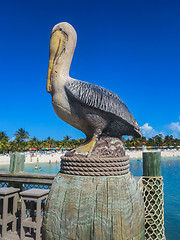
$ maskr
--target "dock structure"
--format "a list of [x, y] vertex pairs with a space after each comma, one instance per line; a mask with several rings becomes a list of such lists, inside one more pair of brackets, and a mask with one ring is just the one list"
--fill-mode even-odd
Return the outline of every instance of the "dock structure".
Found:
[[[143, 164], [143, 175], [141, 178], [135, 177], [136, 181], [140, 183], [144, 200], [145, 212], [145, 239], [160, 239], [165, 240], [164, 222], [163, 193], [163, 180], [161, 174], [161, 158], [160, 153], [144, 153], [143, 156], [144, 163]], [[49, 174], [29, 173], [19, 172], [15, 173], [5, 172], [0, 172], [0, 187], [8, 187], [14, 184], [20, 186], [21, 191], [33, 188], [44, 189], [51, 189], [51, 186], [56, 174]], [[9, 231], [4, 238], [0, 237], [1, 240], [20, 240], [20, 222], [19, 220], [21, 216], [19, 214], [17, 224], [17, 233], [13, 233]], [[35, 236], [26, 233], [25, 240], [29, 240], [34, 239]], [[20, 205], [17, 206], [20, 207]]]
[[[19, 192], [25, 191], [29, 189], [35, 188], [44, 191], [48, 191], [51, 187], [53, 181], [56, 174], [48, 174], [30, 173], [18, 172], [14, 173], [6, 172], [0, 172], [0, 188], [5, 189], [11, 189], [13, 185], [14, 186], [19, 186]], [[16, 214], [17, 220], [17, 227], [15, 232], [12, 232], [8, 227], [8, 232], [2, 238], [2, 232], [0, 228], [0, 240], [20, 240], [20, 233], [21, 207], [21, 203], [17, 201], [17, 216]], [[24, 240], [31, 240], [35, 239], [35, 233], [31, 233], [26, 232]], [[34, 208], [34, 206], [29, 203], [27, 206], [29, 210]], [[0, 218], [1, 216], [1, 206], [0, 208]]]
[[[49, 174], [29, 173], [23, 173], [25, 172], [15, 173], [14, 174], [7, 172], [0, 172], [0, 187], [6, 187], [11, 186], [12, 183], [15, 183], [19, 185], [21, 190], [25, 190], [33, 188], [42, 189], [51, 189], [51, 186], [56, 174]], [[20, 213], [20, 209], [19, 209], [17, 221], [17, 233], [13, 233], [9, 231], [5, 237], [6, 238], [2, 238], [0, 237], [1, 240], [19, 240], [20, 238], [20, 220], [21, 216]], [[29, 240], [34, 239], [35, 236], [29, 235], [31, 234], [26, 233], [26, 237], [25, 240]], [[18, 204], [18, 208], [20, 208], [20, 204]], [[136, 179], [137, 182], [138, 180], [138, 178], [134, 178]]]

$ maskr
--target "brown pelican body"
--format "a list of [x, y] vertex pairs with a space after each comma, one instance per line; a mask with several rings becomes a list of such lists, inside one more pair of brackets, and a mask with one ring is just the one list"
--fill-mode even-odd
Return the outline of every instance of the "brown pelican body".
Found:
[[77, 38], [76, 32], [70, 24], [64, 22], [58, 24], [53, 28], [50, 41], [49, 64], [47, 82], [47, 90], [52, 96], [52, 104], [57, 115], [64, 121], [85, 133], [88, 141], [104, 136], [119, 138], [123, 135], [131, 135], [139, 138], [141, 134], [138, 124], [122, 100], [114, 93], [106, 89], [96, 85], [74, 79], [69, 76], [69, 71], [76, 44]]

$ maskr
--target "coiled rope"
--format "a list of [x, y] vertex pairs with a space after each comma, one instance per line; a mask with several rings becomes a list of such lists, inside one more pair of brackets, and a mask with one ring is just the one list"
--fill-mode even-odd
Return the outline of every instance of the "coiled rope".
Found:
[[71, 157], [63, 156], [61, 159], [61, 168], [60, 172], [66, 174], [76, 175], [85, 176], [108, 176], [123, 175], [128, 173], [129, 171], [129, 159], [127, 156], [114, 158], [100, 158], [76, 157], [78, 156]]

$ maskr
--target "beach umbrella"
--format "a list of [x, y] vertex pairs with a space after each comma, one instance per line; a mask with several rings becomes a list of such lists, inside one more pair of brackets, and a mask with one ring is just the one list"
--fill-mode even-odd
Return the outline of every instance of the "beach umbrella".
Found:
[[180, 148], [180, 146], [177, 146], [177, 148]]
[[174, 148], [174, 146], [169, 146], [170, 148]]
[[143, 147], [139, 146], [137, 148], [139, 149]]
[[36, 148], [29, 148], [29, 150], [36, 150]]

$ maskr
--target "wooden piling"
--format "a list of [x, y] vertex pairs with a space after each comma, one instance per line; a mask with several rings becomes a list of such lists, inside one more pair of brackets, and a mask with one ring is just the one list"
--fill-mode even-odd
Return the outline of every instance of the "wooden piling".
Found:
[[54, 181], [47, 201], [43, 223], [43, 240], [62, 240], [66, 239], [87, 240], [121, 240], [125, 239], [134, 240], [144, 240], [144, 209], [142, 196], [138, 188], [137, 183], [131, 173], [120, 176], [102, 176], [98, 177], [84, 176], [76, 176], [58, 173]]
[[23, 172], [24, 170], [25, 154], [19, 153], [12, 153], [10, 157], [10, 166], [9, 171], [12, 173]]
[[163, 179], [161, 175], [161, 153], [159, 152], [144, 152], [143, 155], [143, 175], [142, 179], [143, 187], [144, 202], [145, 212], [145, 238], [148, 239], [165, 239], [164, 228], [164, 210], [163, 189]]
[[71, 151], [61, 158], [61, 169], [53, 182], [48, 198], [44, 214], [42, 234], [43, 234], [43, 240], [63, 240], [67, 239], [82, 240], [144, 240], [144, 204], [142, 196], [136, 180], [129, 171], [129, 159], [125, 154], [123, 143], [120, 139], [108, 137], [104, 137], [95, 144], [90, 156], [83, 156], [83, 152], [78, 154]]
[[143, 176], [150, 176], [157, 177], [161, 176], [161, 153], [159, 152], [143, 152]]

